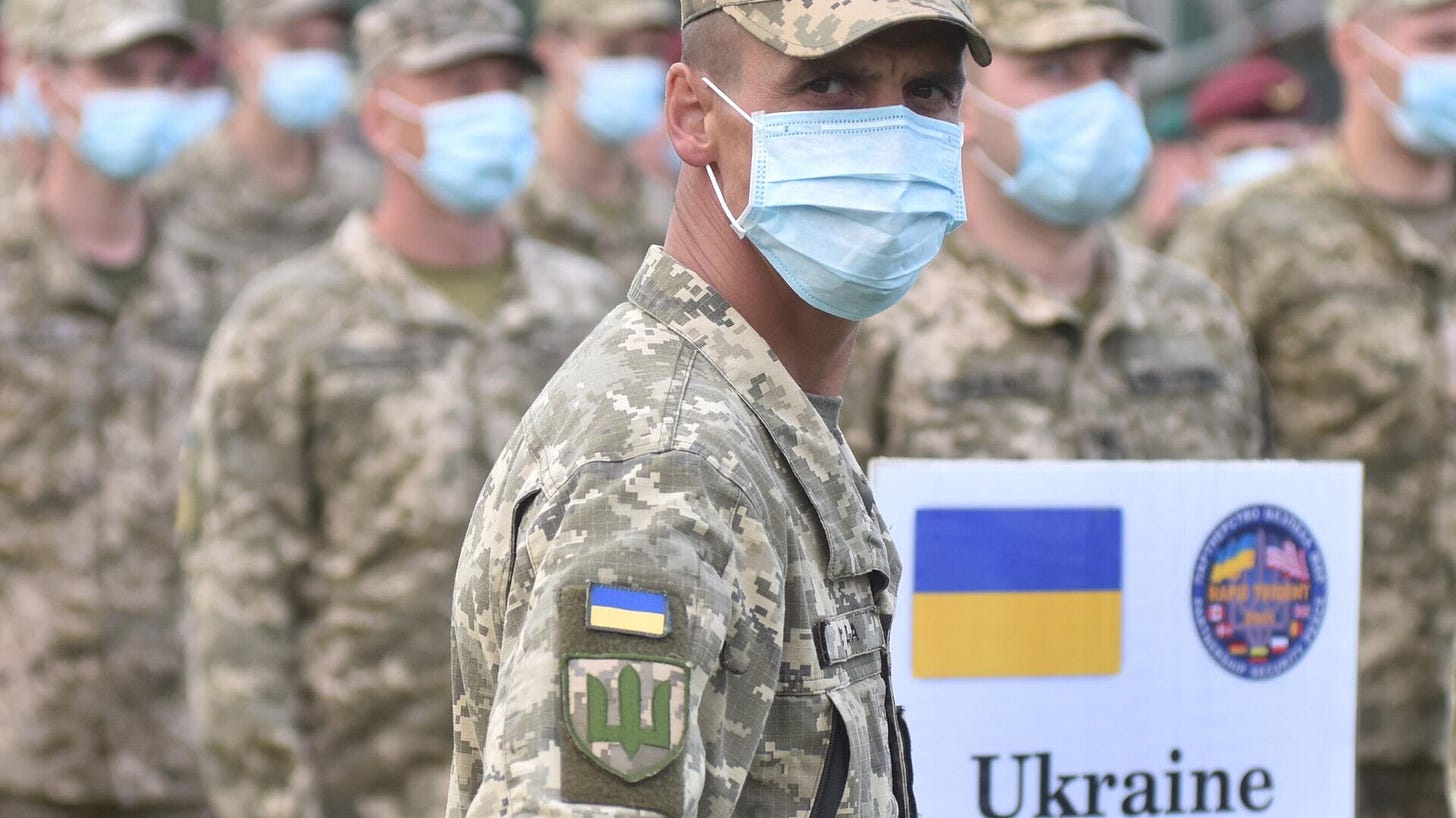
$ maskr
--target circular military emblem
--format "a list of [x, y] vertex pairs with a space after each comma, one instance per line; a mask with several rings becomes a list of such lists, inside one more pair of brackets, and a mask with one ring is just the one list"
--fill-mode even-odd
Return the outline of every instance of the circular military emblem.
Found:
[[1323, 556], [1307, 526], [1297, 516], [1277, 506], [1259, 505], [1242, 508], [1224, 519], [1207, 538], [1196, 563], [1192, 586], [1192, 613], [1201, 640], [1216, 662], [1229, 672], [1247, 679], [1266, 679], [1279, 676], [1298, 663], [1317, 637], [1327, 606], [1327, 574]]

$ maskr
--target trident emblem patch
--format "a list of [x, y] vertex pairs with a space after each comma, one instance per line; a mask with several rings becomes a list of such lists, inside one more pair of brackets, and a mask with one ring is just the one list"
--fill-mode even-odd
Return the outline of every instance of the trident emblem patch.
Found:
[[569, 656], [563, 666], [563, 708], [570, 736], [575, 746], [599, 767], [633, 784], [658, 774], [676, 759], [683, 749], [686, 726], [689, 669], [674, 662], [630, 656]]

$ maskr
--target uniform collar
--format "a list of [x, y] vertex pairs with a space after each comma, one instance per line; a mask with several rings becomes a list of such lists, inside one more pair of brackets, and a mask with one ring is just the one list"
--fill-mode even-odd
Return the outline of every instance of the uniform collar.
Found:
[[1062, 324], [1078, 327], [1088, 334], [1104, 336], [1120, 328], [1137, 329], [1146, 325], [1147, 319], [1139, 305], [1129, 271], [1127, 247], [1110, 229], [1103, 228], [1103, 249], [1098, 264], [1099, 287], [1102, 293], [1101, 301], [1090, 315], [1085, 314], [1064, 297], [1050, 291], [1034, 279], [994, 256], [978, 243], [962, 241], [948, 242], [946, 252], [964, 269], [985, 277], [985, 285], [995, 298], [1017, 323], [1030, 328], [1043, 329]]
[[1343, 151], [1335, 141], [1330, 140], [1311, 150], [1304, 166], [1308, 179], [1322, 183], [1323, 188], [1334, 192], [1348, 201], [1354, 212], [1367, 222], [1367, 226], [1383, 237], [1400, 259], [1408, 263], [1439, 271], [1445, 270], [1453, 265], [1448, 253], [1428, 240], [1405, 218], [1393, 207], [1361, 187]]
[[[454, 305], [440, 292], [413, 274], [398, 253], [377, 240], [366, 213], [354, 212], [342, 223], [333, 240], [332, 248], [347, 269], [396, 296], [386, 306], [399, 323], [427, 327], [463, 330], [478, 332], [485, 328], [484, 322]], [[493, 316], [491, 325], [512, 333], [529, 331], [536, 322], [535, 310], [523, 309], [520, 297], [524, 288], [514, 245], [509, 273], [501, 292], [501, 309]]]
[[829, 543], [829, 576], [836, 579], [876, 572], [892, 576], [889, 545], [882, 536], [876, 517], [867, 509], [856, 487], [856, 479], [862, 477], [840, 443], [767, 343], [719, 293], [689, 269], [654, 246], [629, 290], [629, 301], [678, 334], [721, 374], [768, 432], [815, 509]]
[[16, 192], [7, 215], [11, 222], [5, 233], [11, 236], [23, 236], [29, 245], [27, 263], [36, 276], [42, 298], [48, 303], [63, 309], [77, 309], [96, 313], [109, 319], [117, 315], [122, 307], [117, 292], [104, 281], [100, 272], [76, 256], [44, 213], [38, 189], [31, 183]]

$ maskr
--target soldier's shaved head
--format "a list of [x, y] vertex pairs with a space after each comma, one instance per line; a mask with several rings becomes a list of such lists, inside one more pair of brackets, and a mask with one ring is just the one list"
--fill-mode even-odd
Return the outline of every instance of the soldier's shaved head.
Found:
[[683, 30], [683, 48], [682, 61], [724, 88], [737, 84], [741, 74], [740, 50], [732, 45], [751, 36], [738, 24], [723, 13], [715, 11], [691, 21]]

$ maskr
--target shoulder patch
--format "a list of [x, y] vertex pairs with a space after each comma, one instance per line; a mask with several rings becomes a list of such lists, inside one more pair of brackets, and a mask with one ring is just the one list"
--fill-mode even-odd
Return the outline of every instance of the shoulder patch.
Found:
[[666, 637], [671, 631], [672, 625], [667, 593], [633, 590], [594, 583], [589, 588], [587, 601], [586, 624], [588, 629], [658, 639]]
[[665, 770], [682, 753], [687, 725], [690, 670], [684, 665], [659, 658], [618, 655], [570, 655], [563, 661], [562, 682], [564, 715], [572, 743], [595, 765], [629, 783], [641, 782]]

